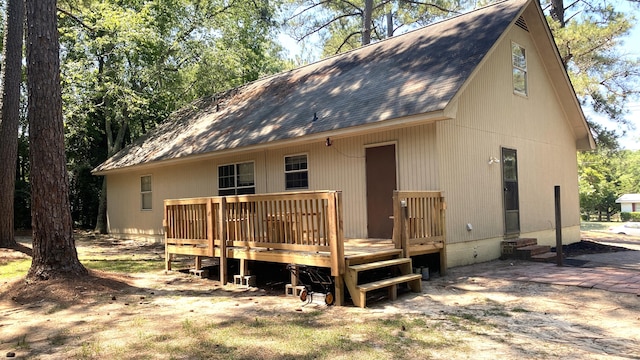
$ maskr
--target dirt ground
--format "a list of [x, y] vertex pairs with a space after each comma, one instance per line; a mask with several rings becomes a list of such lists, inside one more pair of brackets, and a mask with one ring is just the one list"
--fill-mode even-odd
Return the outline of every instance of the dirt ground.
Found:
[[[242, 352], [242, 345], [230, 352], [204, 355], [189, 352], [189, 345], [178, 343], [174, 346], [184, 352], [183, 356], [170, 351], [161, 353], [156, 342], [163, 341], [174, 344], [179, 341], [169, 334], [177, 332], [184, 334], [188, 325], [206, 320], [216, 324], [256, 323], [260, 319], [313, 319], [315, 325], [338, 332], [351, 325], [388, 319], [403, 321], [397, 335], [400, 342], [405, 341], [408, 349], [428, 348], [428, 354], [380, 349], [373, 358], [494, 359], [640, 359], [640, 299], [636, 295], [567, 286], [542, 284], [479, 276], [492, 270], [536, 265], [528, 262], [496, 261], [451, 269], [445, 277], [434, 277], [424, 282], [422, 294], [404, 293], [394, 302], [384, 300], [371, 302], [367, 310], [353, 307], [328, 307], [318, 300], [306, 305], [296, 298], [256, 288], [221, 287], [218, 281], [199, 278], [182, 273], [158, 271], [132, 274], [91, 271], [91, 276], [82, 280], [27, 283], [21, 278], [0, 281], [0, 357], [43, 359], [92, 358], [172, 359], [176, 358], [263, 358], [267, 359], [310, 358], [365, 358], [350, 348], [314, 353], [313, 347], [293, 350], [288, 353], [278, 350], [278, 343]], [[164, 254], [161, 246], [104, 237], [80, 236], [77, 241], [80, 256], [99, 255], [116, 259], [131, 256], [147, 259], [160, 259]], [[420, 331], [438, 331], [440, 342], [409, 342], [405, 324], [419, 324]], [[27, 256], [17, 251], [0, 250], [0, 261], [6, 261]], [[354, 342], [364, 342], [348, 330], [343, 334]]]

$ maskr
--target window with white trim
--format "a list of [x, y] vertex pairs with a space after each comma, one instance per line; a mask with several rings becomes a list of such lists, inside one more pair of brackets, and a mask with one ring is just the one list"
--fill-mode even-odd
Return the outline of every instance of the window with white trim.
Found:
[[150, 174], [145, 176], [141, 176], [140, 181], [141, 203], [141, 210], [152, 210], [152, 179]]
[[527, 68], [526, 53], [525, 48], [521, 46], [516, 43], [512, 43], [512, 56], [513, 78], [513, 83], [514, 93], [521, 95], [528, 96], [527, 72]]
[[230, 164], [218, 166], [218, 194], [222, 196], [229, 195], [236, 195], [255, 194], [254, 165], [253, 161], [242, 163]]
[[285, 156], [285, 184], [287, 190], [298, 189], [308, 189], [308, 163], [306, 154], [300, 154], [302, 155]]

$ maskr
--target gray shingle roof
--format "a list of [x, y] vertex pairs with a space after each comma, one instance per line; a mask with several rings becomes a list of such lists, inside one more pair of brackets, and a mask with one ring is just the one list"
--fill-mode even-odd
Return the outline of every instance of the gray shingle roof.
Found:
[[432, 25], [299, 68], [261, 79], [232, 90], [222, 96], [202, 99], [174, 114], [165, 122], [97, 167], [93, 172], [101, 172], [153, 162], [181, 158], [265, 143], [373, 123], [401, 117], [443, 110], [497, 40], [528, 3], [528, 0], [509, 0], [470, 12]]

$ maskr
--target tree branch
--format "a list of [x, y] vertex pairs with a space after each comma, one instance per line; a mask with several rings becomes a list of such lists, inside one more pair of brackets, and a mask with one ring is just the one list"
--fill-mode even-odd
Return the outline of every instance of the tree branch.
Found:
[[392, 1], [393, 0], [384, 0], [386, 1], [382, 1], [377, 5], [373, 7], [373, 10], [376, 10], [386, 5]]
[[300, 16], [302, 14], [306, 13], [306, 12], [315, 8], [322, 5], [332, 2], [332, 0], [324, 0], [317, 3], [314, 3], [309, 6], [301, 11], [284, 20], [283, 22], [285, 23], [291, 20], [296, 17]]
[[443, 7], [437, 4], [429, 3], [413, 0], [403, 0], [404, 2], [413, 4], [418, 5], [422, 5], [435, 8], [439, 10], [444, 12], [456, 14], [460, 14], [460, 12], [455, 10], [451, 10]]
[[354, 32], [350, 34], [343, 40], [343, 41], [337, 49], [335, 53], [336, 54], [340, 53], [341, 49], [350, 39], [352, 37], [356, 35], [360, 35], [362, 33], [360, 32]]
[[83, 27], [88, 30], [92, 33], [96, 33], [96, 29], [88, 25], [79, 18], [78, 17], [63, 9], [57, 7], [57, 11], [67, 16]]
[[301, 37], [295, 37], [296, 40], [299, 41], [303, 40], [308, 37], [316, 33], [317, 33], [330, 25], [335, 22], [343, 18], [359, 15], [361, 15], [357, 13], [351, 13], [347, 14], [344, 14], [336, 17], [332, 19], [324, 24], [305, 34]]

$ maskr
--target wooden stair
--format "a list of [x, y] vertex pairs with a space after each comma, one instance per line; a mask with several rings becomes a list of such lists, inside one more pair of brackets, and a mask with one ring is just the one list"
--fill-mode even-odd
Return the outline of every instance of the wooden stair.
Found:
[[553, 262], [556, 258], [556, 253], [550, 251], [550, 246], [537, 244], [537, 239], [529, 238], [519, 238], [515, 239], [510, 239], [502, 241], [502, 248], [501, 259], [511, 259], [528, 260], [542, 262]]
[[[409, 258], [400, 258], [400, 252], [393, 252], [382, 258], [347, 258], [347, 265], [346, 272], [344, 276], [344, 282], [350, 294], [354, 304], [362, 308], [366, 307], [366, 303], [367, 293], [375, 290], [388, 288], [388, 296], [390, 300], [396, 300], [398, 285], [407, 284], [412, 292], [421, 292], [422, 274], [413, 274], [412, 269], [412, 260]], [[368, 282], [360, 283], [366, 276]]]

